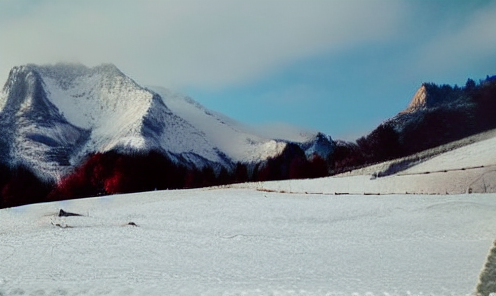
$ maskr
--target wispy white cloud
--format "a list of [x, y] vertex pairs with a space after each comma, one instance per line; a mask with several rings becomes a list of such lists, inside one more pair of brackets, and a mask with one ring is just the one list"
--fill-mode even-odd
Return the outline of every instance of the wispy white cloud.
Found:
[[[3, 79], [12, 66], [29, 62], [42, 63], [52, 63], [60, 61], [78, 61], [90, 65], [106, 62], [113, 62], [127, 73], [145, 83], [178, 86], [194, 86], [214, 89], [245, 82], [274, 72], [280, 67], [311, 55], [343, 51], [351, 47], [389, 38], [396, 33], [397, 24], [405, 12], [399, 1], [332, 1], [324, 0], [302, 1], [292, 0], [248, 1], [214, 0], [122, 1], [19, 1], [5, 0], [0, 5], [0, 10], [4, 10], [0, 24], [1, 48], [0, 75]], [[16, 12], [8, 14], [8, 9]]]
[[274, 139], [282, 139], [297, 142], [304, 142], [309, 140], [316, 135], [318, 131], [313, 129], [305, 128], [298, 126], [292, 125], [285, 122], [273, 122], [269, 123], [265, 123], [252, 126], [250, 131], [263, 137]]

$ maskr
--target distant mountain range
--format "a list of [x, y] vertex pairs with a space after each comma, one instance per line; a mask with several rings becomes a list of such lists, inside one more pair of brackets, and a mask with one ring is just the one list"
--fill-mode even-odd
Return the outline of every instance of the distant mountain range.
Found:
[[353, 142], [333, 141], [330, 136], [319, 133], [305, 133], [294, 139], [271, 139], [260, 135], [225, 115], [207, 109], [191, 98], [160, 87], [145, 87], [138, 84], [110, 63], [91, 68], [73, 64], [39, 65], [13, 67], [0, 96], [0, 208], [35, 202], [108, 194], [172, 188], [188, 188], [240, 182], [320, 177], [410, 154], [496, 127], [496, 77], [488, 77], [478, 82], [469, 79], [464, 87], [425, 83], [418, 90], [405, 110], [385, 121], [369, 134]]

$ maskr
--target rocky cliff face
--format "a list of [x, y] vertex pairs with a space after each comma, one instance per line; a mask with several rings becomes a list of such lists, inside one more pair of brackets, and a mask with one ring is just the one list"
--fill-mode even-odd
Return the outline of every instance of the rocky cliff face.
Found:
[[427, 91], [426, 87], [423, 83], [422, 86], [417, 90], [406, 109], [402, 112], [406, 113], [409, 112], [414, 112], [427, 106], [426, 100], [427, 96]]

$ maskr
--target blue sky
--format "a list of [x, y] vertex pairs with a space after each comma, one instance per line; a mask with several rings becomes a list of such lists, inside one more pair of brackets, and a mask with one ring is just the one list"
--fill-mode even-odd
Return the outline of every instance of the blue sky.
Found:
[[353, 139], [368, 132], [380, 123], [403, 109], [423, 81], [463, 85], [469, 77], [477, 79], [496, 74], [496, 0], [432, 0], [428, 1], [382, 0], [208, 0], [120, 1], [1, 0], [0, 8], [0, 80], [4, 82], [12, 66], [30, 63], [78, 62], [91, 66], [110, 61], [140, 84], [169, 87], [189, 95], [207, 107], [225, 114], [244, 123], [278, 131], [293, 130], [292, 126], [327, 133], [334, 138]]

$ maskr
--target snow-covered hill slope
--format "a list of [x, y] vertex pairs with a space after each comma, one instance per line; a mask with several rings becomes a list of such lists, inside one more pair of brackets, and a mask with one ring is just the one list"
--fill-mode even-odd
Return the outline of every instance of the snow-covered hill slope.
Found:
[[496, 136], [491, 138], [474, 143], [436, 156], [424, 162], [418, 164], [400, 173], [403, 174], [419, 174], [427, 172], [446, 171], [450, 171], [482, 167], [495, 167], [494, 170], [496, 170], [496, 153], [495, 149], [496, 145]]
[[[395, 159], [357, 169], [337, 175], [335, 175], [340, 177], [356, 175], [371, 175], [383, 176], [387, 175], [400, 174], [404, 171], [412, 167], [429, 160], [435, 157], [454, 150], [458, 157], [467, 157], [469, 164], [464, 165], [453, 162], [451, 165], [455, 167], [459, 168], [481, 166], [485, 164], [488, 165], [495, 162], [495, 158], [494, 153], [491, 153], [491, 146], [486, 146], [482, 143], [482, 147], [479, 147], [481, 151], [471, 151], [480, 144], [472, 146], [469, 145], [491, 139], [496, 137], [496, 129], [488, 130], [488, 131], [470, 136], [459, 140], [401, 158]], [[469, 150], [468, 155], [464, 155], [463, 150], [459, 150], [457, 149], [466, 146], [470, 146], [467, 148], [463, 148]], [[449, 163], [442, 163], [441, 166], [449, 165]], [[479, 153], [483, 153], [484, 157], [480, 157]], [[475, 153], [477, 157], [473, 158]]]
[[[71, 64], [44, 65], [30, 65], [14, 67], [0, 96], [0, 131], [6, 135], [0, 142], [0, 150], [4, 152], [0, 160], [12, 164], [22, 163], [33, 169], [41, 177], [57, 180], [89, 153], [117, 150], [124, 153], [144, 152], [152, 150], [161, 151], [175, 161], [201, 168], [206, 165], [232, 167], [235, 162], [258, 162], [279, 155], [286, 146], [287, 141], [268, 139], [254, 134], [225, 116], [208, 110], [190, 98], [158, 87], [154, 91], [141, 86], [110, 64], [105, 64], [92, 68]], [[314, 135], [301, 143], [302, 147], [309, 147], [318, 153], [326, 153], [332, 150], [332, 139]]]

